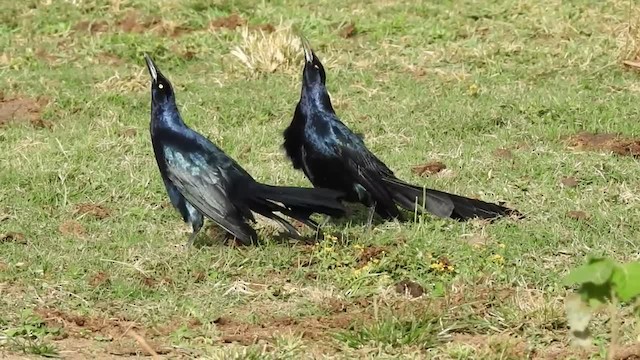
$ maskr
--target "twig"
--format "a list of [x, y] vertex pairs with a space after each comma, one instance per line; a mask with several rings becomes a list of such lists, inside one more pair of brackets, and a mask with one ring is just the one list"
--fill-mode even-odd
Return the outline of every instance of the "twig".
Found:
[[148, 354], [152, 356], [153, 359], [160, 359], [157, 353], [148, 343], [143, 337], [133, 330], [128, 330], [127, 333], [138, 342], [138, 343]]

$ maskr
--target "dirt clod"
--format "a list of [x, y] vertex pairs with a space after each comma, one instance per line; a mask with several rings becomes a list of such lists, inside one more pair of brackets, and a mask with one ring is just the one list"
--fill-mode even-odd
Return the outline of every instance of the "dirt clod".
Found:
[[212, 29], [226, 28], [225, 29], [233, 30], [238, 27], [242, 26], [246, 24], [246, 20], [242, 18], [237, 14], [235, 13], [225, 17], [221, 17], [217, 18], [210, 22], [209, 27]]
[[571, 188], [576, 187], [580, 184], [579, 183], [577, 179], [573, 177], [564, 177], [566, 178], [562, 178], [560, 182], [561, 183], [563, 187]]
[[66, 236], [83, 237], [86, 233], [85, 228], [78, 221], [74, 220], [66, 220], [59, 226], [59, 230], [62, 235]]
[[339, 31], [339, 35], [344, 38], [350, 38], [354, 37], [358, 32], [354, 22], [350, 22], [342, 27]]
[[408, 280], [402, 280], [395, 285], [395, 289], [397, 293], [403, 294], [407, 294], [414, 298], [422, 296], [424, 294], [424, 290], [422, 286], [415, 282]]
[[494, 151], [494, 156], [498, 158], [505, 159], [509, 159], [513, 158], [513, 154], [511, 150], [504, 148], [499, 148]]
[[371, 246], [372, 247], [367, 247], [362, 250], [358, 257], [358, 267], [360, 268], [364, 266], [369, 262], [375, 259], [379, 259], [383, 257], [387, 249], [385, 247], [381, 247]]
[[52, 124], [48, 121], [41, 119], [41, 110], [48, 102], [47, 98], [34, 99], [17, 97], [7, 98], [0, 96], [0, 127], [12, 122], [27, 121], [37, 128], [51, 128]]
[[620, 135], [604, 133], [598, 134], [583, 132], [568, 138], [567, 143], [569, 148], [581, 150], [604, 151], [608, 151], [618, 155], [627, 156], [632, 156], [636, 157], [640, 156], [640, 139], [634, 138], [626, 138]]
[[583, 211], [569, 211], [567, 214], [568, 217], [573, 219], [576, 220], [585, 220], [589, 217], [587, 213]]
[[76, 204], [74, 213], [77, 215], [82, 216], [86, 215], [100, 220], [107, 218], [111, 215], [111, 210], [108, 208], [102, 205], [88, 203]]
[[91, 34], [106, 32], [108, 29], [108, 23], [105, 21], [98, 21], [94, 22], [90, 21], [81, 21], [74, 25], [72, 30], [83, 32], [87, 32]]
[[98, 272], [89, 280], [89, 284], [93, 287], [97, 287], [105, 285], [108, 285], [110, 282], [110, 277], [107, 273], [103, 272]]
[[412, 172], [418, 175], [423, 176], [427, 176], [439, 173], [443, 170], [446, 169], [446, 165], [443, 163], [438, 161], [434, 161], [425, 164], [419, 165], [412, 167]]
[[24, 234], [16, 232], [6, 232], [8, 233], [0, 234], [0, 243], [7, 243], [11, 242], [21, 244], [26, 244], [27, 242]]

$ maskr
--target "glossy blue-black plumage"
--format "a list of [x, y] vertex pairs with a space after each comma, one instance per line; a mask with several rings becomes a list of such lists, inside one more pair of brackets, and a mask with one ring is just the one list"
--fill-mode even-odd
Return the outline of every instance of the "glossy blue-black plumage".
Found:
[[284, 148], [294, 167], [303, 171], [309, 180], [316, 186], [336, 189], [347, 193], [346, 201], [359, 202], [371, 207], [383, 218], [404, 218], [396, 205], [411, 211], [423, 208], [437, 216], [464, 219], [476, 217], [491, 218], [515, 212], [502, 206], [439, 191], [411, 185], [398, 179], [391, 170], [368, 149], [363, 140], [349, 129], [336, 115], [326, 88], [326, 74], [323, 66], [304, 38], [305, 64], [303, 71], [301, 95], [295, 110], [292, 122], [284, 132]]
[[344, 195], [334, 190], [271, 186], [258, 183], [243, 168], [205, 137], [191, 129], [183, 122], [176, 104], [174, 91], [168, 79], [162, 75], [151, 59], [145, 56], [151, 78], [151, 115], [150, 132], [155, 157], [163, 180], [172, 204], [181, 214], [184, 220], [192, 225], [193, 231], [188, 243], [191, 243], [203, 224], [203, 215], [209, 218], [245, 244], [256, 241], [256, 232], [247, 222], [255, 222], [253, 211], [279, 222], [293, 237], [300, 236], [292, 225], [274, 212], [278, 212], [296, 219], [310, 226], [318, 226], [308, 218], [314, 212], [324, 213], [334, 216], [342, 216], [345, 212], [343, 205], [337, 200]]

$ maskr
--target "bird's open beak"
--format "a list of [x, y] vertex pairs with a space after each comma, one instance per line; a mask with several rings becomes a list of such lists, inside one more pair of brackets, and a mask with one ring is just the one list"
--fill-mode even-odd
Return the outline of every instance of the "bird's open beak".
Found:
[[152, 59], [145, 53], [144, 55], [147, 67], [153, 82], [157, 82], [158, 78], [158, 72], [154, 63]]
[[309, 42], [305, 36], [300, 33], [299, 35], [303, 48], [305, 58], [306, 62], [311, 63], [313, 62], [313, 51]]

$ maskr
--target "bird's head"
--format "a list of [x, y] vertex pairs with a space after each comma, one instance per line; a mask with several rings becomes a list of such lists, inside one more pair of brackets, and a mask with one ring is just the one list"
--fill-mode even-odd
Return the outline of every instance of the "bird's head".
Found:
[[152, 102], [162, 102], [173, 99], [174, 93], [171, 84], [167, 78], [163, 75], [150, 57], [145, 53], [144, 55], [146, 63], [151, 79], [151, 84]]
[[308, 40], [301, 34], [299, 34], [303, 48], [305, 60], [305, 64], [303, 72], [303, 84], [308, 86], [316, 84], [320, 84], [325, 85], [326, 80], [326, 76], [324, 68], [322, 64], [318, 58], [313, 51]]

